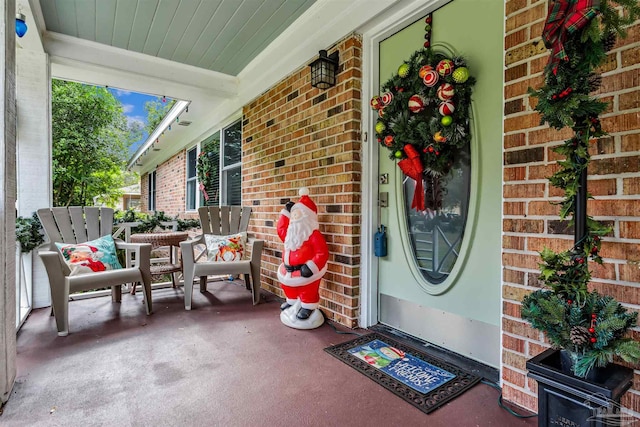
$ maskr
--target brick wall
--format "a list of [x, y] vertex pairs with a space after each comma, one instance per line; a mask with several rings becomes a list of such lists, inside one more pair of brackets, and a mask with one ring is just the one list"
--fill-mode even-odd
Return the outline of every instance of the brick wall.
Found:
[[[169, 216], [174, 216], [180, 214], [181, 217], [185, 217], [185, 211], [186, 203], [185, 199], [186, 187], [186, 150], [181, 150], [165, 162], [157, 166], [156, 171], [156, 211], [162, 211]], [[148, 174], [141, 175], [141, 212], [148, 212], [149, 205], [148, 194]]]
[[244, 107], [243, 112], [243, 203], [254, 207], [250, 230], [266, 241], [262, 261], [262, 286], [267, 290], [283, 297], [276, 275], [277, 266], [281, 261], [282, 243], [277, 236], [275, 225], [284, 204], [289, 200], [298, 201], [298, 188], [305, 186], [310, 188], [310, 195], [317, 205], [321, 232], [325, 235], [330, 251], [329, 267], [321, 286], [321, 307], [328, 317], [350, 327], [356, 326], [359, 303], [360, 225], [360, 174], [360, 137], [361, 41], [359, 36], [351, 35], [328, 50], [329, 54], [338, 49], [340, 58], [338, 84], [326, 91], [310, 87], [310, 68], [305, 64]]
[[[562, 193], [545, 180], [556, 170], [555, 162], [560, 157], [551, 150], [570, 135], [570, 131], [557, 132], [539, 124], [539, 115], [532, 110], [534, 100], [527, 96], [527, 87], [538, 87], [543, 84], [542, 70], [549, 56], [540, 37], [546, 15], [547, 2], [543, 0], [507, 0], [506, 5], [504, 154], [503, 257], [503, 365], [502, 374], [504, 398], [532, 410], [537, 411], [537, 391], [535, 381], [526, 378], [525, 361], [548, 347], [540, 333], [520, 319], [520, 302], [523, 296], [538, 286], [538, 253], [545, 245], [557, 250], [571, 248], [573, 240], [572, 231], [558, 221], [558, 208], [548, 202], [559, 200]], [[601, 254], [605, 261], [603, 266], [594, 265], [591, 287], [613, 296], [633, 310], [640, 310], [640, 68], [640, 23], [629, 28], [628, 39], [618, 41], [601, 70], [603, 81], [598, 94], [611, 104], [602, 117], [603, 128], [610, 134], [591, 145], [592, 162], [589, 169], [588, 189], [595, 199], [588, 202], [588, 213], [597, 219], [612, 224], [614, 232], [603, 241]], [[640, 412], [640, 371], [636, 370], [634, 386], [622, 399], [622, 404], [637, 416]], [[632, 334], [640, 340], [640, 333], [637, 329]]]

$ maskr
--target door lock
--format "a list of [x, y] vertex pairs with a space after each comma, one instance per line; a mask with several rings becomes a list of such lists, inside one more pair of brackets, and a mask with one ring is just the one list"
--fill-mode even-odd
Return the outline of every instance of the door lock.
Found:
[[380, 174], [379, 179], [379, 184], [388, 184], [389, 182], [389, 174], [387, 173], [382, 173], [384, 174]]
[[388, 207], [388, 203], [389, 193], [387, 192], [380, 192], [379, 195], [379, 207]]

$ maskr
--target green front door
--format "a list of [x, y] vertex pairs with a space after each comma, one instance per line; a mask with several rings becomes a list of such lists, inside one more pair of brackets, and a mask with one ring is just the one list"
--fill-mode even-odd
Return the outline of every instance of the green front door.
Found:
[[[389, 158], [389, 151], [385, 146], [379, 149], [380, 196], [389, 205], [380, 209], [380, 221], [388, 228], [388, 256], [379, 259], [378, 310], [380, 322], [494, 367], [500, 367], [501, 267], [502, 98], [503, 78], [503, 2], [488, 0], [455, 0], [433, 13], [432, 46], [437, 50], [452, 56], [460, 55], [466, 58], [470, 72], [477, 80], [472, 94], [470, 163], [468, 169], [456, 171], [456, 178], [448, 180], [443, 189], [444, 206], [438, 210], [419, 212], [410, 208], [411, 202], [404, 193], [404, 185], [411, 189], [414, 182], [400, 171], [397, 160]], [[380, 86], [397, 72], [399, 66], [423, 45], [426, 22], [422, 19], [379, 43]]]

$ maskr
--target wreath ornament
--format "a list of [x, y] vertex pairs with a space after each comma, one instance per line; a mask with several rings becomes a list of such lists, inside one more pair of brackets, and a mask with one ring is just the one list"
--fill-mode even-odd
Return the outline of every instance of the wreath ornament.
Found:
[[209, 188], [212, 183], [212, 172], [213, 166], [210, 158], [207, 152], [203, 151], [198, 155], [196, 167], [197, 177], [199, 184], [199, 189], [202, 193], [205, 200], [208, 201], [209, 199], [206, 189]]
[[424, 178], [435, 181], [448, 174], [452, 167], [461, 161], [471, 140], [469, 115], [471, 99], [471, 89], [476, 79], [470, 75], [464, 58], [460, 57], [449, 58], [445, 55], [426, 48], [414, 52], [408, 61], [399, 66], [397, 74], [382, 85], [383, 94], [372, 97], [370, 105], [379, 115], [375, 128], [378, 143], [390, 150], [390, 158], [399, 160], [398, 165], [404, 174], [416, 181], [416, 187], [411, 207], [422, 212], [427, 208], [436, 210], [440, 208], [438, 201], [430, 201], [430, 206], [425, 206], [423, 183]]

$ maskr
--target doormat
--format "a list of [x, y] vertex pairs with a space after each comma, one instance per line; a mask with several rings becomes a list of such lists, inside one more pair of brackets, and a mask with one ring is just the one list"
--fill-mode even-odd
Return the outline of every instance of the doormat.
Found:
[[427, 414], [466, 391], [479, 382], [481, 378], [413, 348], [406, 346], [391, 338], [375, 333], [371, 333], [346, 342], [325, 348], [325, 351], [352, 367]]

